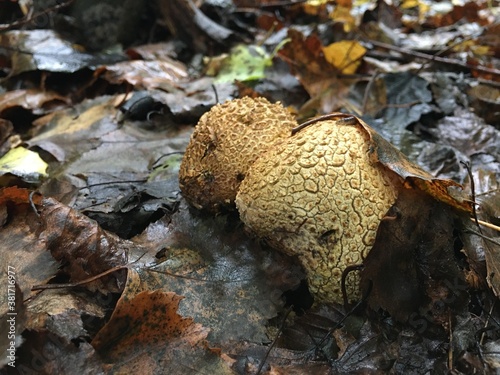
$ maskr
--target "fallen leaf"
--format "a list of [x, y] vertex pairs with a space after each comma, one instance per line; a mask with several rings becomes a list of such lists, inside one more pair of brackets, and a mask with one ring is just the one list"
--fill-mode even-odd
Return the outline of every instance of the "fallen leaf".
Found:
[[0, 95], [0, 113], [4, 116], [15, 107], [21, 107], [29, 110], [35, 115], [45, 114], [52, 111], [58, 107], [70, 104], [69, 98], [67, 98], [53, 91], [40, 90], [34, 89], [21, 89], [6, 92]]
[[125, 358], [125, 353], [132, 354], [136, 351], [146, 353], [148, 346], [157, 346], [161, 340], [165, 344], [174, 346], [174, 342], [177, 346], [197, 346], [208, 336], [208, 330], [195, 323], [189, 318], [184, 318], [177, 314], [178, 306], [182, 298], [174, 293], [155, 291], [146, 291], [138, 294], [131, 299], [123, 299], [119, 300], [110, 320], [94, 338], [92, 345], [102, 354], [111, 359]]
[[[62, 39], [55, 31], [38, 29], [39, 30], [16, 30], [5, 33], [0, 37], [0, 45], [8, 50], [12, 50], [11, 46], [17, 46], [12, 53], [10, 57], [12, 61], [12, 75], [16, 75], [23, 72], [40, 70], [43, 71], [73, 73], [81, 69], [88, 67], [94, 67], [106, 62], [106, 59], [99, 59], [94, 56], [76, 50], [70, 42]], [[122, 56], [107, 56], [107, 61], [111, 61], [125, 58]]]
[[[0, 206], [5, 210], [3, 224], [0, 228], [0, 256], [2, 260], [3, 276], [7, 277], [9, 266], [13, 269], [16, 276], [15, 280], [24, 298], [28, 299], [35, 294], [31, 290], [32, 286], [44, 283], [57, 274], [58, 264], [46, 250], [43, 243], [39, 241], [37, 233], [41, 224], [39, 217], [30, 203], [30, 190], [13, 187], [0, 189]], [[42, 199], [38, 194], [34, 194], [31, 200], [37, 205]], [[6, 293], [0, 298], [7, 298]]]
[[138, 371], [143, 374], [155, 374], [161, 372], [166, 373], [189, 374], [195, 371], [225, 374], [230, 372], [226, 365], [212, 352], [206, 347], [205, 342], [209, 331], [189, 318], [183, 317], [177, 313], [178, 306], [182, 298], [174, 293], [158, 291], [144, 291], [129, 299], [122, 297], [119, 301], [109, 321], [93, 339], [92, 345], [113, 371], [132, 373]]
[[[410, 320], [411, 325], [420, 319], [428, 319], [434, 323], [440, 313], [447, 314], [448, 310], [433, 313], [433, 304], [437, 300], [447, 308], [459, 313], [467, 308], [468, 301], [467, 286], [454, 256], [453, 247], [454, 239], [452, 218], [456, 216], [451, 208], [413, 189], [405, 189], [400, 192], [396, 202], [378, 228], [375, 244], [364, 261], [361, 276], [363, 289], [368, 292], [368, 302], [373, 309], [382, 308], [401, 321]], [[442, 287], [444, 295], [433, 299], [432, 293]]]
[[102, 323], [106, 314], [105, 309], [109, 309], [112, 306], [113, 298], [100, 296], [94, 299], [95, 296], [86, 295], [62, 289], [54, 289], [52, 290], [46, 290], [30, 300], [27, 304], [26, 310], [27, 320], [25, 325], [27, 329], [34, 331], [42, 332], [46, 331], [65, 339], [68, 342], [80, 340], [84, 338], [88, 339], [94, 332], [89, 332], [87, 328], [93, 328]]
[[339, 22], [343, 24], [343, 28], [346, 33], [351, 31], [355, 28], [356, 24], [356, 19], [351, 15], [352, 6], [352, 2], [353, 1], [349, 0], [336, 1], [336, 6], [329, 16], [333, 21]]
[[186, 79], [188, 77], [187, 68], [181, 63], [170, 58], [167, 60], [155, 60], [151, 61], [137, 60], [121, 62], [111, 65], [103, 66], [96, 70], [95, 75], [101, 76], [108, 81], [115, 84], [125, 82], [139, 89], [161, 89], [167, 91], [173, 91], [179, 81]]
[[[79, 282], [100, 274], [115, 267], [124, 266], [127, 262], [127, 250], [133, 244], [119, 238], [115, 235], [101, 229], [95, 221], [80, 213], [48, 197], [41, 202], [40, 217], [42, 224], [40, 238], [55, 259], [63, 264], [62, 270], [69, 275], [71, 282]], [[113, 276], [107, 276], [85, 285], [92, 291], [99, 290], [104, 294], [122, 291], [124, 273], [118, 273]]]
[[[182, 200], [178, 211], [168, 219], [164, 218], [150, 225], [143, 234], [132, 239], [139, 250], [150, 249], [147, 255], [142, 256], [134, 268], [140, 277], [140, 284], [133, 290], [124, 289], [124, 293], [131, 295], [140, 291], [161, 289], [166, 292], [172, 291], [185, 297], [185, 303], [180, 306], [180, 314], [191, 316], [198, 322], [211, 329], [210, 342], [227, 349], [237, 340], [245, 338], [258, 342], [266, 340], [265, 322], [275, 316], [283, 303], [282, 293], [298, 285], [303, 274], [299, 267], [293, 263], [291, 259], [278, 253], [267, 251], [245, 235], [242, 227], [230, 229], [231, 217], [221, 216], [215, 219], [207, 215], [199, 215], [188, 208]], [[132, 260], [142, 255], [135, 251]]]
[[[338, 78], [339, 71], [326, 61], [323, 52], [323, 47], [321, 41], [317, 35], [313, 34], [305, 37], [299, 30], [289, 29], [288, 36], [291, 40], [279, 51], [278, 55], [290, 65], [290, 70], [299, 80], [311, 98], [300, 111], [304, 113], [312, 109], [313, 114], [318, 112], [323, 113], [327, 113], [338, 110], [347, 103], [345, 99], [348, 93], [348, 86]], [[312, 113], [305, 113], [309, 118]]]
[[361, 63], [361, 59], [367, 51], [362, 45], [355, 41], [345, 41], [336, 42], [322, 48], [324, 49], [325, 59], [343, 74], [354, 74]]
[[272, 60], [273, 56], [267, 53], [267, 51], [261, 46], [254, 46], [238, 45], [232, 48], [228, 56], [223, 59], [220, 69], [216, 75], [215, 82], [233, 82], [237, 80], [242, 82], [247, 81], [261, 79], [265, 77], [265, 69], [272, 65]]
[[405, 147], [408, 142], [405, 135], [406, 127], [410, 124], [419, 120], [421, 116], [431, 111], [430, 103], [432, 99], [432, 94], [428, 87], [428, 82], [422, 78], [412, 73], [405, 72], [403, 73], [391, 73], [384, 76], [387, 95], [387, 104], [386, 108], [381, 108], [380, 116], [383, 122], [383, 126], [379, 131], [384, 137], [398, 148], [405, 151]]
[[[0, 159], [0, 175], [4, 181], [7, 174], [13, 175], [18, 177], [23, 181], [29, 183], [38, 183], [47, 175], [46, 171], [48, 167], [47, 163], [45, 163], [38, 154], [23, 147], [18, 147], [11, 150]], [[3, 186], [7, 185], [6, 183], [2, 183]]]

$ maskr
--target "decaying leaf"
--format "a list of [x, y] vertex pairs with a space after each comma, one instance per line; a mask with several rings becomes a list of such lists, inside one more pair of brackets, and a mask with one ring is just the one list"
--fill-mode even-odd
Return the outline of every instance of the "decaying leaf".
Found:
[[[455, 208], [469, 213], [472, 212], [472, 203], [460, 192], [461, 185], [454, 181], [441, 179], [436, 178], [415, 164], [411, 163], [402, 153], [361, 120], [358, 120], [368, 133], [372, 139], [374, 149], [374, 153], [373, 157], [383, 165], [399, 175], [407, 184], [416, 186], [420, 189], [438, 200], [442, 201]], [[457, 187], [457, 191], [452, 189]]]
[[138, 352], [147, 352], [147, 345], [158, 346], [160, 340], [171, 345], [178, 339], [177, 345], [185, 345], [194, 346], [199, 344], [206, 338], [208, 331], [188, 318], [184, 318], [177, 314], [178, 306], [182, 298], [174, 293], [156, 291], [152, 292], [146, 291], [138, 294], [131, 299], [120, 299], [109, 322], [95, 337], [92, 344], [98, 351], [112, 359], [124, 358], [127, 351]]
[[166, 59], [162, 60], [156, 60], [150, 61], [136, 60], [116, 63], [116, 64], [104, 66], [96, 70], [96, 75], [100, 75], [107, 80], [113, 83], [121, 83], [126, 82], [138, 88], [155, 89], [159, 88], [168, 91], [172, 90], [178, 82], [187, 78], [187, 68], [180, 63], [171, 59]]
[[16, 176], [28, 183], [39, 183], [43, 177], [47, 176], [46, 169], [47, 171], [48, 165], [40, 157], [37, 153], [29, 150], [23, 147], [18, 147], [11, 150], [0, 159], [0, 174], [3, 186], [8, 185], [5, 180], [8, 174]]
[[[0, 189], [0, 207], [2, 214], [2, 220], [0, 230], [0, 257], [2, 261], [2, 274], [5, 278], [8, 274], [8, 266], [12, 267], [15, 275], [15, 280], [24, 298], [32, 297], [31, 286], [44, 283], [57, 274], [58, 264], [45, 249], [44, 244], [39, 241], [37, 233], [40, 228], [41, 223], [39, 218], [30, 203], [30, 190], [14, 187]], [[35, 205], [41, 202], [41, 197], [37, 194], [33, 194], [32, 201]], [[4, 294], [3, 298], [8, 297]]]
[[316, 112], [327, 113], [338, 110], [345, 104], [345, 97], [347, 94], [348, 86], [338, 79], [339, 70], [326, 61], [323, 55], [323, 46], [318, 36], [313, 34], [306, 37], [299, 31], [291, 29], [288, 32], [288, 37], [291, 41], [284, 46], [280, 51], [278, 55], [288, 62], [292, 73], [296, 75], [312, 99], [309, 107], [313, 107]]
[[[179, 308], [179, 313], [191, 317], [211, 330], [210, 341], [225, 349], [231, 347], [235, 341], [247, 338], [257, 342], [266, 340], [265, 322], [276, 315], [283, 303], [282, 296], [284, 292], [298, 285], [303, 274], [298, 265], [294, 264], [290, 258], [264, 248], [254, 241], [244, 235], [243, 228], [230, 228], [232, 217], [222, 216], [214, 218], [210, 216], [197, 214], [182, 201], [178, 210], [168, 221], [164, 218], [149, 226], [142, 235], [132, 239], [138, 247], [130, 259], [140, 258], [136, 266], [132, 265], [138, 276], [134, 280], [129, 270], [129, 280], [123, 293], [131, 297], [142, 291], [155, 290], [172, 291], [185, 297], [184, 301]], [[142, 251], [149, 249], [146, 255]]]
[[0, 95], [0, 111], [4, 116], [15, 107], [20, 107], [31, 110], [35, 114], [45, 114], [50, 111], [54, 111], [54, 107], [69, 105], [69, 99], [55, 92], [51, 92], [33, 89], [25, 89], [23, 90], [16, 90], [7, 92]]
[[177, 313], [178, 306], [182, 298], [174, 293], [158, 291], [146, 291], [138, 294], [131, 299], [121, 298], [116, 307], [110, 320], [95, 337], [91, 344], [96, 350], [112, 368], [114, 372], [139, 372], [144, 374], [169, 373], [188, 374], [194, 371], [225, 374], [230, 372], [215, 353], [210, 351], [204, 344], [209, 330], [194, 322], [191, 318], [184, 318]]
[[12, 74], [19, 74], [23, 72], [41, 70], [56, 72], [65, 72], [70, 73], [75, 72], [83, 68], [104, 62], [104, 60], [99, 61], [91, 55], [86, 53], [82, 53], [74, 48], [69, 41], [61, 39], [59, 35], [52, 30], [15, 30], [7, 33], [3, 33], [0, 39], [0, 45], [7, 48], [7, 50], [13, 50], [8, 46], [17, 46], [10, 56], [12, 61], [13, 69]]
[[[64, 264], [63, 270], [70, 276], [72, 282], [82, 281], [106, 271], [114, 267], [126, 265], [127, 255], [126, 251], [130, 244], [114, 235], [101, 229], [95, 221], [76, 211], [51, 199], [44, 199], [41, 204], [40, 216], [42, 222], [41, 237], [54, 258]], [[121, 291], [123, 280], [123, 274], [119, 273], [114, 276], [102, 278], [86, 285], [92, 290], [98, 289], [104, 293]]]
[[[413, 188], [400, 190], [398, 199], [381, 222], [377, 234], [377, 240], [363, 263], [364, 267], [361, 272], [362, 286], [368, 298], [368, 302], [373, 309], [382, 308], [398, 319], [405, 321], [409, 319], [414, 326], [432, 321], [434, 323], [439, 319], [447, 318], [449, 310], [459, 311], [467, 306], [468, 296], [466, 292], [467, 286], [462, 272], [458, 267], [453, 250], [454, 236], [453, 218], [457, 217], [452, 208], [428, 196], [423, 192]], [[433, 298], [433, 292], [440, 288], [444, 289], [441, 296]], [[438, 304], [443, 311], [433, 311]]]
[[[89, 327], [93, 328], [101, 323], [105, 316], [105, 307], [107, 308], [111, 305], [112, 300], [111, 296], [107, 298], [100, 296], [96, 299], [88, 295], [69, 292], [63, 289], [47, 290], [39, 294], [28, 303], [27, 310], [27, 317], [26, 328], [35, 331], [47, 331], [60, 337], [65, 339], [68, 343], [72, 341], [90, 337], [95, 332], [89, 332]], [[104, 301], [108, 303], [104, 307]]]

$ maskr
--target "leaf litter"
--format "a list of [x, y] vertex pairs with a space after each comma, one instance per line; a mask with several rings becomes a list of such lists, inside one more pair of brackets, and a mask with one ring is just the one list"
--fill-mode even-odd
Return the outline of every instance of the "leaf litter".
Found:
[[[404, 212], [403, 226], [388, 221], [380, 228], [378, 245], [365, 261], [365, 280], [374, 280], [366, 300], [370, 308], [320, 305], [302, 307], [297, 301], [307, 299], [298, 286], [305, 276], [296, 262], [248, 236], [233, 213], [213, 218], [188, 207], [180, 194], [177, 179], [179, 161], [197, 119], [213, 105], [246, 92], [282, 101], [301, 120], [339, 110], [359, 116], [436, 178], [451, 178], [475, 193], [478, 219], [499, 225], [500, 154], [498, 136], [498, 4], [484, 2], [442, 3], [442, 9], [429, 2], [296, 2], [287, 3], [230, 1], [226, 2], [177, 0], [145, 6], [144, 17], [161, 22], [150, 22], [152, 44], [96, 53], [96, 44], [77, 46], [64, 32], [59, 35], [27, 13], [24, 21], [31, 28], [2, 33], [0, 115], [2, 119], [2, 156], [20, 146], [44, 159], [48, 175], [39, 182], [24, 174], [11, 172], [1, 191], [0, 229], [2, 265], [16, 268], [16, 368], [9, 366], [3, 357], [1, 373], [101, 373], [118, 372], [165, 373], [391, 373], [494, 373], [498, 366], [498, 310], [494, 305], [500, 289], [498, 278], [498, 233], [450, 213], [449, 209], [411, 190], [406, 192], [420, 207], [397, 203], [393, 212]], [[228, 53], [236, 46], [259, 48], [245, 58], [255, 59], [255, 68], [243, 76], [237, 69], [221, 83], [208, 76], [202, 59]], [[47, 11], [50, 17], [88, 21], [99, 13], [72, 5]], [[143, 93], [123, 109], [119, 109], [136, 93]], [[52, 23], [60, 32], [69, 24]], [[1, 301], [2, 322], [8, 313]], [[13, 20], [0, 12], [3, 24]], [[288, 314], [286, 304], [293, 304], [296, 310]], [[344, 55], [340, 62], [327, 54]], [[44, 198], [29, 192], [38, 188]], [[9, 347], [2, 336], [1, 349]]]

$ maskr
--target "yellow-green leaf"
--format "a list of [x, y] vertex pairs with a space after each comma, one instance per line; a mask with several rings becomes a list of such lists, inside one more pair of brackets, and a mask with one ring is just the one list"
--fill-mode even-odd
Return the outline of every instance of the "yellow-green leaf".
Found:
[[42, 160], [38, 154], [23, 147], [19, 147], [11, 150], [0, 159], [0, 175], [11, 174], [19, 177], [29, 183], [34, 183], [39, 182], [41, 178], [47, 176], [46, 171], [48, 165]]

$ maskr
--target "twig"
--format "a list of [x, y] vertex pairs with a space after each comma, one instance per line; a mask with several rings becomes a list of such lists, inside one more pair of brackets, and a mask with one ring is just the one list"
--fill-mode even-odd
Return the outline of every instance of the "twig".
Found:
[[75, 0], [68, 0], [64, 2], [48, 8], [41, 11], [26, 18], [21, 19], [8, 24], [0, 24], [0, 32], [6, 31], [14, 29], [31, 22], [37, 18], [41, 16], [45, 15], [49, 13], [55, 12], [70, 5]]
[[286, 321], [287, 318], [293, 309], [293, 306], [290, 306], [286, 311], [279, 329], [278, 333], [266, 351], [266, 352], [264, 356], [261, 360], [258, 368], [255, 375], [260, 375], [267, 360], [272, 350], [276, 344], [278, 339], [281, 335], [282, 331], [283, 332]]
[[474, 176], [473, 178], [471, 167], [469, 163], [462, 161], [459, 162], [466, 168], [469, 177], [471, 188], [472, 212], [474, 220], [480, 232], [481, 232], [481, 230], [477, 216], [476, 205], [475, 191]]
[[458, 66], [476, 71], [500, 76], [500, 70], [492, 68], [481, 66], [475, 66], [471, 64], [465, 63], [459, 60], [442, 57], [434, 55], [427, 54], [406, 49], [380, 42], [372, 40], [366, 40], [366, 42], [378, 47], [398, 52], [402, 54], [414, 57], [447, 64]]
[[130, 265], [124, 265], [120, 266], [117, 266], [110, 269], [99, 274], [78, 282], [73, 283], [55, 284], [34, 285], [31, 289], [33, 291], [37, 290], [56, 289], [71, 288], [89, 283], [114, 272], [123, 269], [128, 269]]
[[[483, 328], [485, 328], [488, 326], [490, 318], [491, 318], [492, 314], [496, 302], [496, 298], [495, 300], [494, 298], [493, 303], [488, 314], [487, 313], [487, 318], [486, 320]], [[481, 336], [481, 338], [479, 344], [482, 346], [485, 338], [485, 333], [487, 332], [483, 332]]]
[[491, 223], [475, 218], [470, 218], [471, 221], [475, 222], [478, 226], [481, 225], [482, 225], [490, 229], [500, 232], [500, 226], [495, 225]]
[[495, 240], [495, 239], [488, 237], [479, 232], [475, 231], [471, 229], [467, 229], [463, 231], [466, 233], [471, 233], [476, 235], [484, 239], [485, 240], [490, 242], [496, 245], [500, 246], [500, 242]]

